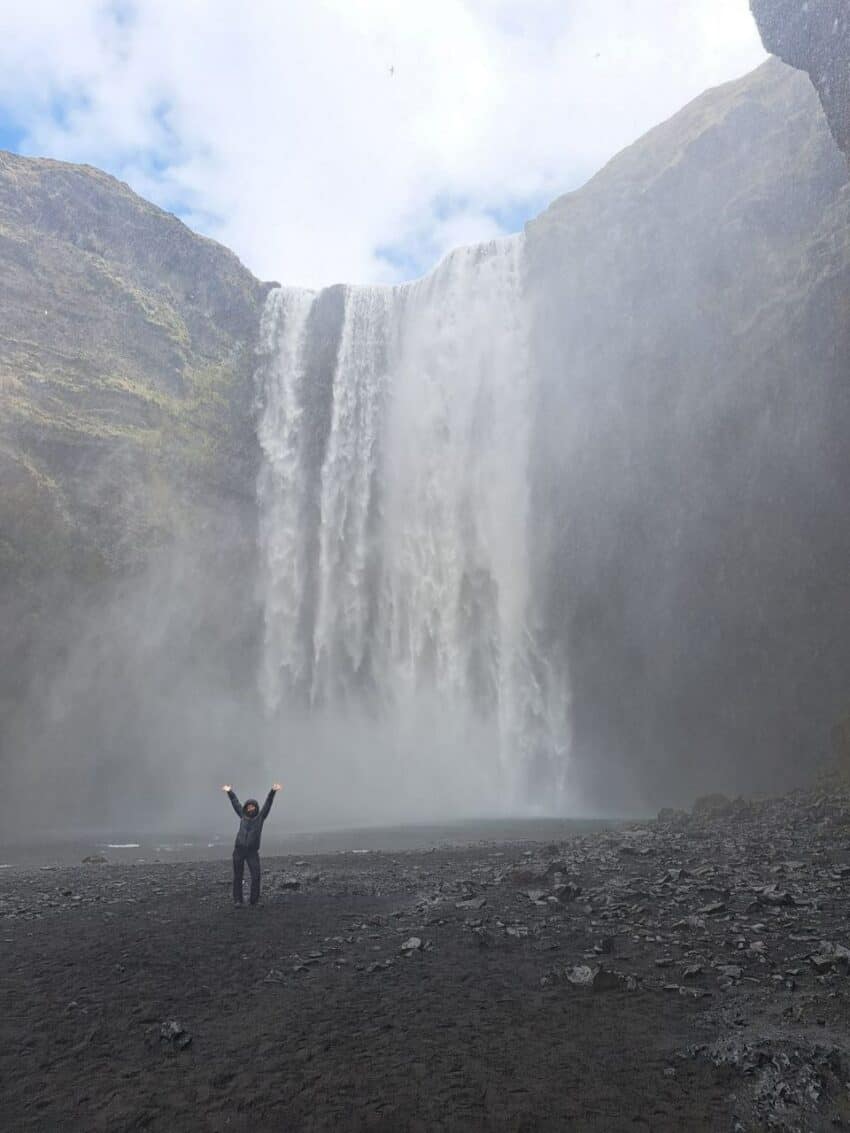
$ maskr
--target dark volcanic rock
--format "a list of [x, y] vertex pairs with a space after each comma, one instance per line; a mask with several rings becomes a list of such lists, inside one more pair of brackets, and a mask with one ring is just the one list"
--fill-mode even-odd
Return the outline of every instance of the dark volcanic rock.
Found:
[[850, 160], [850, 7], [845, 0], [749, 0], [766, 49], [794, 67], [807, 72], [819, 95], [835, 139]]
[[[564, 831], [556, 861], [582, 878], [586, 902], [532, 902], [507, 879], [512, 868], [544, 869], [552, 856], [533, 843], [421, 852], [328, 855], [316, 860], [312, 884], [296, 894], [269, 886], [263, 907], [229, 915], [229, 862], [0, 871], [0, 936], [13, 995], [0, 1017], [0, 1066], [7, 1094], [6, 1129], [32, 1131], [32, 1097], [39, 1096], [38, 1129], [61, 1128], [71, 1095], [80, 1128], [98, 1128], [105, 1109], [120, 1093], [132, 1123], [150, 1105], [162, 1126], [181, 1130], [219, 1123], [222, 1102], [273, 1128], [283, 1111], [292, 1129], [347, 1128], [364, 1104], [350, 1093], [354, 1066], [364, 1095], [394, 1099], [393, 1128], [452, 1126], [471, 1129], [491, 1126], [481, 1105], [510, 1065], [508, 1085], [497, 1104], [517, 1106], [506, 1127], [586, 1127], [589, 1114], [603, 1113], [600, 1129], [632, 1128], [825, 1130], [845, 1120], [849, 1060], [846, 832], [850, 827], [850, 794], [836, 790], [821, 818], [818, 794], [752, 801], [742, 814], [708, 810], [689, 819], [686, 830], [656, 822], [595, 834]], [[488, 893], [474, 920], [455, 904], [474, 878]], [[707, 890], [729, 891], [726, 908], [715, 916], [700, 915]], [[794, 903], [759, 904], [779, 876]], [[652, 841], [651, 857], [618, 855], [622, 841]], [[289, 876], [293, 862], [271, 859], [266, 876]], [[250, 1049], [253, 1057], [234, 1070], [233, 1051]], [[454, 1074], [461, 1087], [433, 1096]], [[263, 1089], [271, 1093], [268, 1109], [256, 1108]], [[616, 936], [616, 962], [607, 949]]]

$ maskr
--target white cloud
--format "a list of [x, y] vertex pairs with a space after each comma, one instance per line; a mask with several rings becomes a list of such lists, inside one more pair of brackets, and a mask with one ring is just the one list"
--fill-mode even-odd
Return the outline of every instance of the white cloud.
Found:
[[339, 280], [385, 280], [426, 267], [453, 243], [485, 238], [503, 231], [504, 218], [573, 188], [621, 148], [707, 87], [744, 73], [765, 57], [745, 0], [443, 0], [421, 5], [399, 0], [77, 0], [0, 0], [0, 114], [26, 129], [25, 151], [100, 165], [228, 245], [260, 276], [313, 285]]

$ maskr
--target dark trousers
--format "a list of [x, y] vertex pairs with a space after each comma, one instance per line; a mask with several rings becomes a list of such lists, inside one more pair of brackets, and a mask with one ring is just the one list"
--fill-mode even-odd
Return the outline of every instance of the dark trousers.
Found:
[[257, 850], [249, 850], [239, 847], [235, 847], [233, 853], [233, 899], [235, 903], [243, 904], [242, 888], [245, 862], [247, 862], [251, 878], [250, 891], [250, 904], [255, 905], [259, 899], [260, 891], [261, 870], [259, 856]]

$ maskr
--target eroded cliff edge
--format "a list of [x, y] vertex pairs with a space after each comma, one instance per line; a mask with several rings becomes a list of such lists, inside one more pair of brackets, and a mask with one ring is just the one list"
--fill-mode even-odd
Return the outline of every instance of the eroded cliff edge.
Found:
[[835, 139], [850, 160], [850, 9], [845, 0], [751, 0], [751, 8], [766, 49], [792, 66], [807, 72], [818, 93]]

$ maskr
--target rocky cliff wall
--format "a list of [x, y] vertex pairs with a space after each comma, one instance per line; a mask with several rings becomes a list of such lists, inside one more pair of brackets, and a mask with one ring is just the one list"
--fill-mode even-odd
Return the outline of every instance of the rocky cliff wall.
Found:
[[576, 780], [597, 804], [684, 799], [720, 783], [728, 790], [768, 789], [804, 777], [828, 746], [829, 728], [844, 710], [850, 662], [850, 521], [846, 492], [850, 474], [850, 199], [847, 170], [806, 76], [773, 59], [749, 77], [707, 93], [619, 156], [583, 189], [559, 200], [528, 228], [539, 324], [533, 338], [546, 379], [535, 477], [541, 528], [552, 542], [547, 575], [538, 583], [549, 595], [548, 627], [562, 636], [571, 662]]
[[807, 72], [818, 93], [835, 139], [850, 160], [850, 8], [845, 0], [751, 0], [751, 7], [766, 49], [794, 67]]
[[[200, 641], [246, 684], [257, 610], [250, 582], [256, 538], [254, 489], [258, 457], [253, 424], [254, 342], [266, 290], [229, 251], [191, 232], [186, 226], [97, 169], [0, 153], [0, 485], [0, 740], [3, 762], [19, 765], [33, 759], [31, 748], [56, 745], [70, 764], [90, 758], [77, 749], [102, 746], [89, 727], [106, 700], [132, 699], [133, 689], [91, 673], [88, 687], [73, 690], [74, 719], [62, 708], [52, 740], [42, 734], [44, 699], [70, 661], [80, 675], [87, 664], [114, 674], [134, 656], [130, 636], [116, 620], [103, 622], [115, 650], [79, 656], [86, 626], [132, 592], [137, 605], [145, 586], [153, 603], [145, 618], [168, 611], [174, 633], [161, 658], [146, 657], [146, 671], [158, 667], [166, 685], [177, 668], [181, 648], [197, 653]], [[141, 717], [116, 740], [131, 759], [135, 732], [152, 731]], [[137, 691], [145, 687], [141, 661], [132, 678]]]

